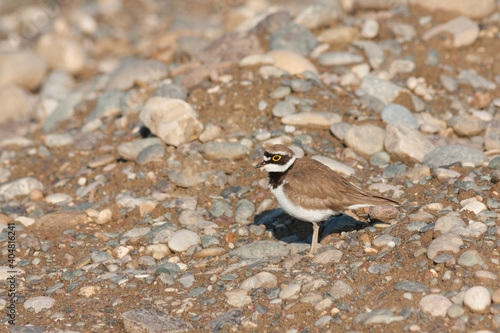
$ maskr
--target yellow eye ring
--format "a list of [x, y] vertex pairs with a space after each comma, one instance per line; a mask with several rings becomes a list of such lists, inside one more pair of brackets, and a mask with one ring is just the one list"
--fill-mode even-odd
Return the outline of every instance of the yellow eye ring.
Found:
[[272, 158], [272, 160], [276, 162], [280, 160], [281, 158], [281, 156], [279, 155], [274, 155]]

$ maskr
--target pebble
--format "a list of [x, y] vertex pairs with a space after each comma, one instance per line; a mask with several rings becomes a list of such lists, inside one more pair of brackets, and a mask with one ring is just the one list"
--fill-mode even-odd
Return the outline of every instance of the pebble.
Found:
[[481, 151], [475, 148], [459, 145], [444, 145], [436, 148], [426, 154], [422, 161], [422, 163], [427, 165], [433, 169], [440, 167], [444, 167], [460, 161], [464, 166], [478, 166], [487, 161], [487, 156]]
[[135, 160], [135, 161], [138, 165], [142, 165], [146, 164], [150, 162], [158, 161], [162, 161], [165, 156], [166, 156], [166, 152], [163, 144], [154, 144], [143, 149], [137, 156]]
[[280, 118], [297, 113], [297, 112], [294, 105], [288, 102], [277, 102], [273, 108], [272, 112], [273, 116]]
[[438, 253], [446, 251], [450, 251], [457, 254], [460, 250], [460, 248], [463, 244], [462, 238], [458, 235], [452, 232], [448, 232], [438, 237], [432, 241], [428, 247], [427, 251], [427, 255], [429, 259], [433, 260], [438, 254]]
[[175, 231], [172, 235], [168, 241], [168, 246], [172, 251], [177, 252], [183, 252], [190, 248], [190, 247], [195, 245], [200, 244], [201, 240], [199, 235], [191, 230], [181, 229], [182, 230]]
[[162, 143], [160, 139], [156, 138], [144, 138], [146, 139], [141, 139], [128, 142], [120, 144], [117, 148], [118, 153], [123, 159], [128, 160], [136, 160], [137, 156], [145, 149], [150, 146], [157, 145]]
[[35, 313], [38, 313], [44, 310], [50, 309], [55, 305], [56, 301], [54, 298], [42, 296], [36, 296], [38, 297], [33, 297], [25, 301], [23, 305], [25, 309], [28, 309], [33, 308]]
[[344, 298], [344, 297], [352, 295], [354, 292], [353, 288], [343, 280], [339, 280], [334, 282], [329, 292], [331, 296], [332, 296], [334, 300], [338, 300]]
[[336, 52], [329, 52], [323, 53], [320, 57], [318, 61], [320, 65], [325, 66], [341, 66], [355, 64], [360, 63], [364, 61], [363, 57], [354, 53], [342, 51]]
[[237, 223], [244, 224], [248, 224], [252, 221], [248, 220], [254, 215], [255, 211], [255, 207], [253, 203], [249, 200], [245, 199], [241, 199], [236, 205], [235, 220]]
[[422, 40], [427, 41], [436, 36], [446, 33], [453, 35], [452, 41], [447, 40], [443, 43], [448, 47], [453, 47], [457, 48], [469, 45], [475, 42], [479, 35], [479, 27], [477, 23], [466, 17], [462, 16], [459, 16], [445, 23], [436, 26], [430, 29], [422, 35]]
[[209, 176], [209, 174], [201, 172], [196, 171], [191, 167], [186, 167], [181, 169], [173, 169], [168, 172], [168, 177], [171, 182], [176, 185], [182, 187], [191, 187], [201, 183], [205, 181]]
[[409, 127], [403, 124], [388, 124], [385, 133], [384, 145], [388, 153], [392, 154], [402, 159], [410, 159], [422, 163], [424, 159], [429, 153], [435, 149], [434, 144], [421, 133], [417, 130]]
[[18, 51], [0, 54], [0, 88], [11, 85], [14, 85], [30, 91], [39, 87], [43, 82], [47, 73], [47, 64], [43, 57], [32, 51], [27, 49]]
[[42, 183], [36, 179], [31, 177], [27, 177], [23, 178], [20, 178], [6, 184], [0, 185], [0, 195], [2, 195], [7, 199], [12, 199], [17, 196], [24, 196], [29, 195], [32, 191], [37, 190], [43, 191], [44, 187]]
[[447, 314], [450, 318], [455, 319], [459, 317], [464, 315], [466, 311], [463, 306], [462, 306], [458, 304], [454, 304], [450, 306], [447, 311]]
[[441, 295], [435, 294], [431, 294], [423, 297], [419, 302], [419, 306], [422, 311], [434, 317], [442, 317], [446, 316], [448, 309], [452, 306], [452, 302], [447, 298]]
[[354, 325], [370, 326], [378, 324], [383, 324], [395, 317], [393, 313], [390, 309], [381, 308], [381, 309], [374, 310], [370, 312], [358, 314], [354, 319]]
[[378, 35], [380, 27], [379, 23], [376, 20], [372, 19], [368, 19], [363, 22], [363, 23], [361, 27], [361, 36], [364, 38], [370, 39], [374, 38]]
[[159, 137], [164, 142], [169, 145], [178, 146], [184, 143], [197, 139], [203, 129], [203, 125], [199, 122], [197, 114], [189, 104], [180, 99], [173, 99], [156, 96], [149, 98], [141, 111], [139, 117], [144, 124], [148, 127], [151, 132]]
[[467, 267], [471, 267], [475, 265], [480, 265], [480, 266], [484, 265], [484, 261], [476, 250], [471, 249], [464, 252], [460, 257], [458, 261], [459, 265]]
[[325, 265], [328, 264], [335, 263], [339, 263], [343, 256], [343, 252], [335, 249], [331, 249], [333, 250], [327, 250], [320, 253], [315, 256], [314, 261], [316, 263]]
[[[156, 60], [146, 60], [135, 58], [125, 58], [114, 71], [110, 73], [109, 78], [106, 84], [106, 90], [119, 90], [123, 91], [132, 88], [136, 81], [148, 83], [158, 81], [162, 79], [168, 75], [168, 67], [163, 63]], [[163, 96], [161, 97], [168, 98], [167, 96]]]
[[381, 117], [383, 121], [389, 124], [402, 124], [414, 129], [418, 129], [418, 122], [413, 115], [410, 110], [403, 106], [398, 104], [391, 103], [385, 106], [382, 110]]
[[429, 287], [424, 284], [419, 282], [413, 281], [403, 281], [395, 284], [394, 289], [398, 290], [415, 293], [425, 293], [429, 291]]
[[202, 132], [199, 137], [199, 140], [204, 143], [215, 140], [220, 137], [220, 136], [222, 132], [222, 128], [218, 126], [211, 124], [207, 124]]
[[275, 50], [268, 53], [268, 55], [272, 57], [275, 62], [274, 66], [279, 69], [283, 70], [292, 75], [303, 73], [305, 71], [310, 71], [317, 74], [318, 72], [315, 66], [306, 58], [294, 52], [281, 49], [283, 50]]
[[213, 160], [221, 159], [225, 158], [233, 160], [238, 160], [243, 158], [248, 155], [249, 151], [248, 147], [244, 145], [235, 143], [215, 142], [209, 142], [199, 146], [198, 150], [206, 159]]
[[274, 256], [283, 257], [289, 255], [289, 249], [284, 245], [278, 242], [272, 241], [256, 241], [242, 246], [232, 251], [231, 254], [237, 256], [244, 258], [264, 258]]
[[188, 332], [193, 330], [193, 326], [191, 324], [157, 309], [151, 308], [139, 308], [122, 313], [120, 317], [123, 322], [124, 331], [129, 333], [136, 332]]
[[466, 115], [458, 115], [449, 119], [447, 123], [449, 127], [453, 128], [456, 134], [460, 136], [464, 136], [468, 137], [476, 135], [480, 133], [484, 130], [486, 123], [480, 119], [474, 116]]
[[317, 44], [316, 36], [307, 29], [303, 25], [291, 22], [276, 30], [271, 36], [269, 42], [269, 48], [271, 51], [278, 50], [285, 50], [290, 51], [302, 56], [306, 56]]
[[446, 215], [439, 218], [436, 222], [434, 227], [434, 231], [439, 232], [441, 232], [441, 234], [445, 234], [450, 231], [456, 227], [466, 227], [466, 225], [462, 218], [461, 218], [454, 213], [450, 213]]
[[353, 127], [346, 132], [345, 137], [345, 142], [348, 147], [353, 148], [357, 152], [361, 154], [370, 156], [379, 151], [383, 151], [385, 132], [382, 128], [374, 125], [361, 125]]
[[243, 307], [251, 303], [252, 302], [252, 298], [251, 297], [247, 295], [247, 291], [242, 289], [234, 289], [226, 292], [225, 293], [226, 298], [227, 300], [226, 302], [231, 306], [239, 308]]
[[481, 312], [486, 312], [491, 303], [491, 298], [490, 294], [486, 288], [481, 286], [475, 286], [465, 291], [464, 299], [463, 301], [465, 306], [469, 309], [474, 312], [483, 313]]
[[291, 283], [281, 290], [279, 294], [279, 298], [286, 300], [292, 298], [294, 298], [300, 293], [301, 289], [301, 284]]
[[496, 88], [496, 84], [486, 79], [478, 74], [473, 70], [466, 69], [461, 71], [458, 76], [457, 79], [459, 83], [466, 84], [471, 86], [476, 89], [481, 89], [492, 90]]
[[334, 123], [339, 122], [343, 119], [339, 114], [331, 112], [302, 112], [294, 114], [285, 116], [281, 118], [281, 122], [286, 125], [302, 126], [309, 127], [315, 127], [328, 128]]
[[495, 9], [495, 1], [491, 0], [476, 1], [470, 0], [457, 1], [451, 0], [440, 1], [438, 2], [430, 0], [411, 0], [410, 3], [417, 4], [430, 12], [435, 12], [441, 10], [458, 13], [467, 16], [471, 18], [482, 18], [487, 16], [491, 14]]
[[[493, 119], [493, 120], [489, 122], [486, 126], [486, 128], [484, 136], [484, 146], [486, 150], [499, 150], [500, 148], [500, 119]], [[496, 162], [499, 166], [500, 162]], [[500, 168], [500, 167], [497, 167], [497, 169]]]
[[87, 55], [81, 43], [73, 39], [68, 38], [51, 33], [45, 34], [38, 40], [37, 47], [37, 51], [45, 60], [50, 68], [62, 70], [72, 74], [78, 74], [82, 72], [87, 64]]

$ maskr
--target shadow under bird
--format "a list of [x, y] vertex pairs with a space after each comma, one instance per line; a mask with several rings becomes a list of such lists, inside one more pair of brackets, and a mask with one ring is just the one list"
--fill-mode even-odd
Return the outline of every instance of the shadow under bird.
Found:
[[345, 179], [327, 166], [313, 159], [307, 158], [297, 158], [292, 150], [284, 145], [278, 144], [267, 148], [264, 153], [263, 160], [253, 168], [264, 168], [268, 173], [268, 186], [283, 210], [293, 217], [313, 224], [313, 234], [310, 255], [314, 255], [317, 250], [319, 227], [318, 223], [349, 209], [356, 209], [365, 207], [387, 205], [398, 205], [398, 202], [388, 198], [371, 194], [360, 189]]

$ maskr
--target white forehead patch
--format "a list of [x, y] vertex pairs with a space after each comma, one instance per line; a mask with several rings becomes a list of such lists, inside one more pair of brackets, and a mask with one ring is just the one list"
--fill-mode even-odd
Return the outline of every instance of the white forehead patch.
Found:
[[263, 156], [264, 161], [268, 161], [272, 158], [269, 157]]

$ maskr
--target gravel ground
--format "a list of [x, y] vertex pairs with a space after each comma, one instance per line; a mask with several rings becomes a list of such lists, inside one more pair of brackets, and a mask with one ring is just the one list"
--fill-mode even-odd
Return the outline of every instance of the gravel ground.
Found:
[[[0, 331], [19, 332], [403, 332], [500, 332], [500, 185], [500, 62], [500, 12], [494, 0], [456, 1], [280, 1], [262, 0], [232, 1], [122, 0], [70, 1], [0, 2], [0, 292]], [[314, 157], [368, 191], [396, 199], [401, 205], [358, 209], [321, 224], [319, 249], [314, 258], [308, 256], [313, 226], [282, 213], [267, 187], [265, 173], [253, 168], [260, 160], [266, 144], [288, 144], [299, 156]]]

